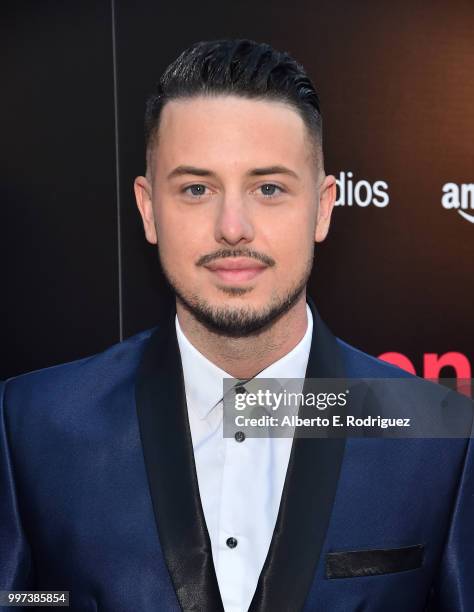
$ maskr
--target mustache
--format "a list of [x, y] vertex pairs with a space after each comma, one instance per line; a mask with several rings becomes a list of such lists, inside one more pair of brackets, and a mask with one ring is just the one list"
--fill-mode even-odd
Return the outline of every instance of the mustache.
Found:
[[246, 257], [255, 259], [263, 263], [269, 267], [273, 267], [276, 263], [274, 259], [262, 253], [253, 250], [240, 248], [230, 250], [226, 249], [222, 249], [200, 257], [196, 263], [197, 266], [204, 266], [217, 259], [221, 259], [229, 257]]

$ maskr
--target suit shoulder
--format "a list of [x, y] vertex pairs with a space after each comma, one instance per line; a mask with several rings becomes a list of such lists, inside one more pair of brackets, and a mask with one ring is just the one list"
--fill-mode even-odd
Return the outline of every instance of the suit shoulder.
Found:
[[23, 401], [34, 396], [51, 397], [69, 395], [73, 392], [82, 392], [89, 386], [93, 390], [127, 377], [135, 371], [148, 339], [156, 328], [155, 327], [140, 332], [95, 354], [71, 361], [39, 369], [12, 377], [2, 382], [4, 393], [8, 395], [8, 401], [13, 401], [20, 395]]
[[[399, 390], [403, 388], [419, 400], [436, 405], [444, 401], [447, 405], [465, 409], [469, 414], [472, 410], [472, 400], [448, 387], [431, 380], [420, 377], [382, 360], [372, 356], [352, 346], [340, 339], [336, 338], [343, 358], [348, 378], [381, 379], [388, 379], [383, 383], [390, 386], [389, 379], [396, 381], [393, 388]], [[406, 386], [400, 386], [400, 381], [394, 379], [402, 379], [407, 381]]]
[[337, 337], [337, 342], [341, 352], [345, 367], [350, 376], [356, 378], [412, 378], [416, 379], [417, 377], [407, 371], [368, 354], [350, 345]]

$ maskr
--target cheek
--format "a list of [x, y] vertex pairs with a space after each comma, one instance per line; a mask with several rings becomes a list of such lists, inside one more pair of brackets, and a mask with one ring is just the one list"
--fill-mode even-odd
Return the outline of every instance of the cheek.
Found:
[[257, 230], [261, 230], [262, 234], [266, 235], [271, 239], [287, 243], [296, 243], [302, 240], [306, 242], [314, 236], [314, 231], [316, 220], [316, 212], [309, 202], [302, 200], [291, 201], [286, 205], [265, 209], [261, 209], [255, 218]]
[[206, 233], [202, 224], [192, 220], [189, 216], [162, 212], [157, 218], [157, 230], [158, 242], [161, 256], [168, 269], [177, 271], [181, 274], [189, 274], [199, 257], [211, 251], [213, 247], [208, 245], [210, 244], [209, 232]]
[[300, 217], [296, 218], [287, 218], [281, 223], [268, 223], [265, 235], [265, 241], [271, 249], [273, 255], [277, 258], [282, 258], [282, 264], [298, 263], [301, 259], [306, 260], [314, 242], [314, 225], [312, 219]]

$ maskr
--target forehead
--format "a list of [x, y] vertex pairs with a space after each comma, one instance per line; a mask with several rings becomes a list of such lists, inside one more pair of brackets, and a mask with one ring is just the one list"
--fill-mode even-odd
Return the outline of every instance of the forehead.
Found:
[[245, 166], [264, 165], [281, 163], [301, 167], [312, 163], [311, 158], [312, 146], [307, 127], [295, 108], [283, 102], [270, 100], [249, 99], [231, 95], [213, 95], [171, 100], [165, 104], [161, 115], [156, 148], [153, 158], [158, 170], [173, 164], [187, 163], [199, 165], [203, 164]]

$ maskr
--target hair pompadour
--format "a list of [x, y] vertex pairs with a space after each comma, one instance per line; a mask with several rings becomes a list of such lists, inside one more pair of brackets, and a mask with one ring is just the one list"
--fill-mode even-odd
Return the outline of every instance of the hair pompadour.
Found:
[[200, 95], [235, 95], [250, 99], [273, 100], [287, 103], [298, 112], [312, 135], [315, 146], [316, 157], [322, 167], [322, 120], [319, 98], [311, 81], [302, 65], [287, 53], [275, 50], [269, 44], [256, 42], [248, 39], [225, 39], [212, 41], [199, 41], [185, 50], [166, 68], [155, 89], [146, 101], [145, 124], [145, 135], [147, 166], [151, 160], [151, 152], [156, 144], [161, 112], [167, 101], [180, 98], [189, 98]]

